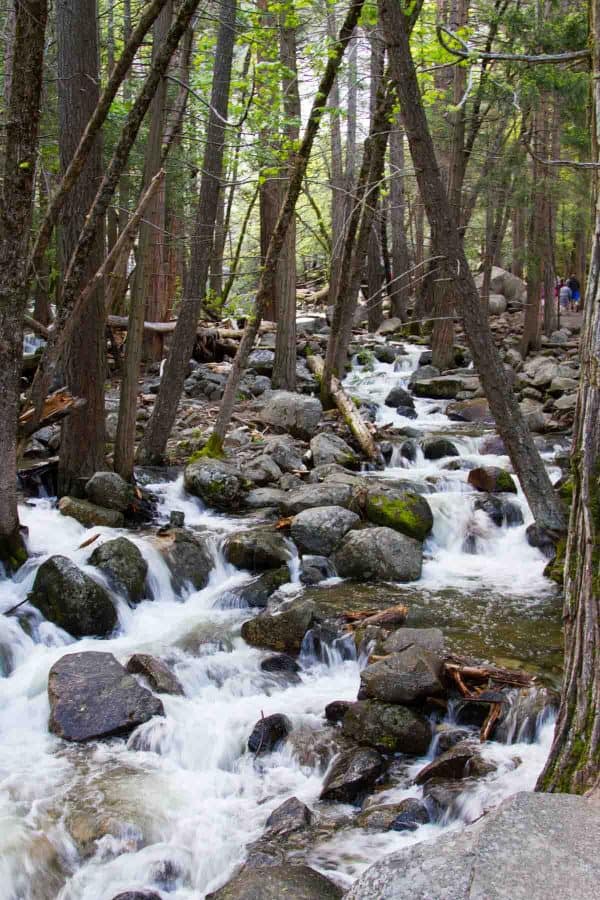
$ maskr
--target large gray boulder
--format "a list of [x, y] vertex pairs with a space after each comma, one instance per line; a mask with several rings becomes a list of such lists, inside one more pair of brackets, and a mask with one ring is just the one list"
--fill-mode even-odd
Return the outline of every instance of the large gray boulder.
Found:
[[351, 468], [356, 468], [359, 464], [359, 457], [351, 447], [342, 438], [335, 434], [325, 432], [321, 432], [311, 439], [310, 444], [310, 448], [312, 453], [313, 463], [316, 466], [334, 463]]
[[342, 507], [336, 506], [326, 506], [304, 510], [294, 517], [291, 526], [291, 536], [298, 547], [303, 553], [329, 555], [334, 551], [346, 533], [361, 521], [358, 515]]
[[[501, 267], [495, 266], [492, 269], [490, 283], [490, 292], [500, 294], [509, 301], [518, 304], [524, 303], [526, 299], [526, 285], [524, 281]], [[482, 272], [475, 277], [475, 281], [479, 289], [482, 289], [484, 276]]]
[[110, 653], [94, 652], [82, 652], [62, 656], [50, 669], [48, 680], [48, 693], [50, 704], [49, 729], [55, 734], [69, 741], [79, 742], [127, 734], [156, 715], [165, 715], [162, 702], [138, 683]]
[[32, 590], [28, 596], [28, 601], [39, 610], [47, 619], [66, 631], [74, 637], [95, 636], [108, 636], [117, 625], [117, 614], [110, 596], [106, 590], [81, 570], [68, 558], [58, 555], [49, 558], [38, 569]]
[[385, 653], [399, 653], [413, 645], [424, 648], [435, 654], [443, 655], [445, 645], [443, 632], [439, 629], [435, 628], [420, 628], [402, 627], [393, 632], [386, 640], [383, 646]]
[[490, 293], [488, 301], [488, 315], [500, 315], [506, 311], [507, 307], [507, 300], [502, 294], [496, 293]]
[[343, 733], [357, 742], [374, 748], [384, 753], [402, 753], [419, 756], [427, 752], [432, 736], [431, 725], [427, 719], [415, 711], [403, 706], [371, 700], [360, 700], [350, 706], [344, 715], [342, 727]]
[[280, 504], [280, 510], [284, 516], [293, 516], [307, 509], [326, 506], [336, 506], [349, 507], [353, 494], [353, 487], [349, 484], [330, 482], [323, 483], [307, 484], [296, 490], [290, 491]]
[[600, 860], [597, 851], [600, 828], [600, 809], [581, 797], [564, 794], [520, 793], [507, 799], [497, 808], [462, 831], [454, 832], [403, 849], [377, 862], [358, 879], [346, 896], [347, 900], [512, 900], [597, 900], [600, 875]]
[[317, 430], [322, 412], [321, 402], [316, 398], [285, 391], [270, 391], [264, 393], [256, 406], [258, 407], [257, 418], [263, 423], [283, 430], [298, 438], [305, 440], [310, 440]]
[[59, 501], [58, 508], [61, 514], [75, 519], [86, 528], [97, 526], [117, 528], [124, 526], [124, 516], [120, 511], [103, 507], [89, 501], [64, 495]]
[[243, 466], [243, 475], [255, 484], [261, 486], [271, 483], [276, 483], [283, 473], [275, 461], [267, 454], [261, 454]]
[[277, 748], [285, 739], [292, 729], [292, 725], [289, 719], [283, 714], [273, 714], [262, 718], [257, 721], [248, 739], [248, 747], [249, 751], [258, 755], [268, 753]]
[[231, 463], [221, 460], [206, 457], [197, 460], [187, 466], [184, 472], [184, 484], [187, 491], [200, 498], [207, 506], [226, 511], [242, 507], [247, 489], [251, 484], [237, 467]]
[[419, 541], [386, 527], [377, 527], [349, 532], [333, 555], [333, 561], [339, 576], [364, 581], [389, 581], [406, 582], [418, 580], [421, 575], [423, 554], [422, 545]]
[[211, 571], [214, 566], [214, 559], [211, 551], [210, 536], [206, 535], [196, 535], [184, 529], [176, 529], [168, 542], [161, 550], [164, 560], [169, 568], [174, 586], [178, 590], [191, 584], [194, 589], [201, 590], [207, 585]]
[[412, 390], [417, 397], [437, 399], [453, 399], [463, 388], [463, 382], [462, 378], [448, 375], [449, 376], [440, 376], [435, 378], [415, 380], [412, 384]]
[[281, 435], [267, 440], [266, 452], [284, 472], [302, 472], [306, 471], [306, 466], [292, 439], [287, 435]]
[[124, 512], [135, 500], [135, 488], [115, 472], [104, 471], [95, 473], [85, 485], [85, 491], [88, 498], [91, 502], [103, 507]]
[[239, 568], [246, 569], [253, 572], [279, 568], [291, 559], [292, 551], [280, 531], [261, 528], [237, 532], [227, 537], [223, 547], [224, 554], [227, 561]]
[[413, 643], [401, 651], [365, 667], [361, 673], [360, 697], [381, 700], [388, 703], [411, 704], [423, 700], [428, 697], [440, 696], [445, 692], [441, 681], [443, 662], [441, 657]]
[[125, 593], [130, 602], [137, 603], [143, 598], [148, 566], [137, 546], [123, 536], [106, 542], [95, 549], [90, 558], [90, 564], [102, 570], [117, 589]]
[[241, 634], [245, 641], [253, 646], [271, 649], [276, 651], [297, 654], [300, 650], [305, 635], [313, 623], [315, 615], [315, 605], [309, 601], [295, 603], [285, 611], [276, 614], [264, 613], [242, 624]]
[[343, 891], [323, 875], [305, 865], [292, 865], [286, 864], [257, 868], [245, 867], [239, 874], [218, 890], [207, 895], [206, 900], [283, 900], [287, 898], [295, 900], [339, 900], [343, 895]]

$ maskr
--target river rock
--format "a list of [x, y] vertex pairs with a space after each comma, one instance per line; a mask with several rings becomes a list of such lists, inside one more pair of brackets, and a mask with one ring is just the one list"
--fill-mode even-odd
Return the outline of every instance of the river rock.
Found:
[[443, 663], [442, 658], [413, 643], [400, 652], [395, 653], [364, 668], [361, 673], [361, 686], [359, 694], [360, 699], [375, 699], [389, 703], [412, 704], [429, 697], [444, 695], [444, 690], [441, 680]]
[[503, 704], [501, 716], [493, 733], [494, 739], [503, 743], [525, 742], [530, 743], [535, 740], [540, 723], [553, 713], [557, 712], [560, 698], [556, 692], [544, 687], [535, 686], [517, 691], [509, 695], [508, 703]]
[[377, 329], [377, 334], [384, 336], [389, 336], [401, 330], [403, 326], [403, 323], [401, 319], [397, 317], [390, 317], [389, 319], [385, 319]]
[[500, 315], [506, 311], [507, 307], [507, 300], [502, 294], [494, 293], [490, 293], [488, 299], [488, 315]]
[[469, 484], [477, 490], [489, 493], [497, 493], [504, 492], [517, 493], [517, 487], [511, 475], [504, 470], [497, 467], [478, 467], [470, 471], [467, 479]]
[[237, 532], [227, 537], [223, 546], [223, 551], [227, 561], [239, 568], [246, 569], [255, 572], [267, 569], [277, 569], [286, 564], [292, 555], [291, 549], [282, 534], [278, 531], [260, 528]]
[[123, 536], [112, 540], [107, 541], [95, 549], [90, 558], [89, 563], [102, 570], [117, 589], [125, 593], [131, 603], [137, 603], [143, 598], [148, 566], [137, 546]]
[[356, 881], [346, 896], [347, 900], [477, 900], [593, 900], [597, 897], [600, 866], [597, 851], [597, 838], [600, 827], [600, 813], [597, 806], [578, 796], [557, 793], [551, 794], [522, 792], [515, 795], [465, 829], [407, 847], [377, 862]]
[[329, 482], [307, 484], [300, 488], [289, 493], [279, 506], [283, 516], [294, 516], [305, 510], [317, 507], [336, 506], [349, 507], [353, 494], [352, 486], [348, 484]]
[[313, 603], [304, 601], [299, 603], [295, 603], [285, 611], [275, 614], [263, 613], [248, 621], [242, 625], [241, 634], [245, 641], [253, 646], [268, 648], [276, 651], [296, 654], [300, 651], [305, 634], [310, 628], [313, 622], [315, 613], [315, 607]]
[[75, 519], [87, 528], [95, 526], [116, 528], [124, 526], [124, 517], [122, 513], [117, 510], [102, 507], [88, 501], [66, 496], [60, 499], [58, 506], [59, 511], [64, 515], [69, 516]]
[[374, 524], [390, 528], [422, 542], [429, 535], [433, 527], [433, 515], [429, 504], [421, 495], [408, 491], [385, 490], [385, 486], [381, 493], [376, 489], [369, 489], [365, 506], [365, 514], [369, 521]]
[[49, 558], [38, 568], [32, 590], [28, 596], [28, 601], [39, 610], [47, 619], [77, 638], [87, 636], [108, 636], [117, 625], [117, 614], [109, 594], [105, 589], [77, 567], [72, 561], [65, 557], [57, 555]]
[[260, 375], [271, 376], [273, 370], [275, 355], [273, 351], [268, 349], [256, 349], [250, 353], [248, 358], [247, 367], [252, 369]]
[[470, 398], [472, 399], [458, 400], [447, 405], [446, 412], [447, 416], [454, 421], [490, 424], [494, 424], [494, 419], [489, 406], [488, 401], [484, 398]]
[[578, 387], [578, 382], [576, 379], [569, 377], [557, 376], [552, 381], [547, 391], [547, 393], [554, 397], [558, 397], [564, 394], [576, 393]]
[[241, 872], [220, 889], [206, 896], [206, 900], [285, 900], [339, 900], [344, 892], [324, 876], [305, 865], [292, 865], [287, 864], [256, 868], [245, 867]]
[[511, 502], [507, 498], [495, 495], [489, 495], [476, 498], [474, 505], [474, 509], [484, 511], [490, 518], [496, 526], [500, 527], [504, 525], [511, 527], [523, 524], [524, 520], [523, 513], [519, 505], [515, 502]]
[[468, 792], [469, 782], [465, 779], [451, 779], [431, 778], [423, 784], [423, 796], [433, 821], [445, 821], [457, 815]]
[[322, 413], [322, 407], [320, 402], [317, 398], [284, 391], [272, 391], [264, 393], [257, 403], [257, 419], [265, 424], [281, 429], [295, 437], [305, 440], [310, 440], [317, 431]]
[[433, 378], [440, 376], [440, 370], [429, 364], [421, 365], [411, 374], [409, 381], [409, 386], [412, 388], [417, 381], [427, 381]]
[[271, 673], [279, 674], [283, 673], [289, 675], [295, 675], [302, 670], [296, 661], [290, 656], [286, 654], [276, 654], [263, 659], [260, 665], [261, 670]]
[[282, 435], [268, 440], [266, 451], [283, 471], [293, 473], [302, 472], [306, 472], [306, 467], [292, 439], [286, 435]]
[[145, 676], [152, 689], [159, 693], [178, 695], [184, 695], [184, 690], [178, 678], [163, 660], [148, 654], [134, 654], [128, 661], [126, 668], [129, 673]]
[[312, 823], [314, 817], [312, 811], [296, 797], [291, 797], [275, 809], [270, 815], [265, 824], [269, 836], [283, 836], [307, 827]]
[[449, 779], [461, 779], [467, 777], [470, 773], [469, 765], [476, 753], [473, 747], [467, 743], [460, 743], [441, 754], [429, 764], [419, 771], [415, 779], [416, 784], [421, 785], [432, 778]]
[[404, 388], [398, 385], [391, 389], [384, 401], [384, 405], [394, 408], [401, 406], [414, 409], [414, 401], [410, 393]]
[[248, 740], [248, 750], [256, 755], [270, 752], [278, 746], [287, 736], [292, 731], [292, 726], [290, 720], [285, 716], [281, 714], [273, 714], [262, 718], [256, 723]]
[[402, 753], [418, 756], [426, 754], [432, 735], [431, 726], [426, 718], [413, 710], [406, 707], [373, 700], [360, 700], [353, 704], [346, 713], [343, 720], [342, 729], [344, 734], [362, 744], [368, 745], [384, 753]]
[[385, 641], [383, 647], [385, 653], [399, 653], [411, 646], [415, 646], [420, 647], [438, 656], [443, 655], [445, 648], [445, 644], [443, 632], [439, 629], [435, 628], [416, 628], [405, 627], [395, 630]]
[[339, 575], [344, 578], [353, 578], [360, 581], [394, 581], [405, 582], [417, 580], [421, 577], [422, 561], [422, 546], [419, 541], [386, 527], [375, 527], [347, 533], [333, 556], [333, 561]]
[[265, 485], [271, 483], [277, 482], [282, 475], [282, 471], [275, 461], [268, 454], [261, 454], [248, 463], [243, 468], [243, 476], [258, 485]]
[[81, 652], [63, 656], [51, 667], [48, 678], [48, 693], [50, 704], [49, 730], [68, 741], [78, 742], [126, 734], [156, 715], [165, 715], [161, 701], [136, 681], [110, 653], [94, 652]]
[[262, 510], [272, 508], [276, 510], [286, 498], [286, 493], [284, 490], [277, 488], [263, 487], [265, 488], [257, 488], [249, 491], [244, 500], [244, 504], [246, 508], [251, 509]]
[[394, 363], [397, 355], [397, 348], [389, 344], [378, 344], [373, 347], [373, 356], [380, 362], [391, 364]]
[[450, 456], [455, 457], [459, 456], [459, 452], [453, 442], [446, 438], [442, 437], [432, 437], [424, 439], [421, 443], [421, 448], [426, 459], [431, 460], [437, 460]]
[[359, 464], [359, 457], [351, 447], [340, 437], [334, 433], [321, 432], [313, 437], [310, 442], [310, 447], [312, 454], [313, 462], [315, 466], [335, 463], [350, 468], [356, 468]]
[[243, 505], [247, 489], [250, 485], [239, 469], [231, 463], [222, 460], [205, 457], [197, 460], [187, 466], [184, 471], [184, 484], [187, 491], [201, 499], [207, 506], [227, 511], [237, 509]]
[[266, 608], [271, 595], [290, 580], [290, 574], [287, 565], [264, 572], [249, 582], [234, 589], [231, 594], [240, 602], [251, 608]]
[[412, 385], [412, 390], [417, 397], [437, 399], [453, 399], [462, 389], [462, 379], [459, 377], [449, 375], [426, 379], [416, 379]]
[[309, 586], [317, 584], [328, 578], [335, 577], [336, 573], [334, 568], [330, 561], [326, 557], [318, 555], [304, 555], [301, 560], [300, 567], [300, 580], [302, 584]]
[[349, 708], [353, 705], [353, 701], [346, 701], [341, 700], [329, 702], [325, 708], [325, 717], [329, 722], [337, 724], [342, 721]]
[[290, 535], [302, 553], [330, 555], [335, 549], [348, 531], [357, 525], [360, 520], [359, 515], [339, 506], [327, 506], [308, 509], [301, 512], [293, 518], [290, 530]]
[[190, 585], [196, 590], [200, 590], [207, 586], [211, 570], [214, 566], [214, 560], [211, 550], [211, 539], [209, 535], [196, 535], [189, 531], [182, 529], [178, 529], [173, 532], [172, 540], [161, 551], [166, 563], [170, 570], [173, 582], [177, 590]]
[[154, 891], [148, 890], [135, 890], [133, 891], [128, 891], [121, 893], [112, 898], [114, 900], [162, 900], [161, 896]]
[[371, 831], [414, 831], [421, 825], [429, 823], [430, 819], [426, 807], [418, 800], [414, 798], [407, 798], [399, 803], [370, 806], [357, 817], [356, 821], [359, 826]]
[[358, 748], [340, 754], [335, 760], [324, 781], [320, 796], [320, 800], [331, 800], [348, 803], [359, 803], [372, 788], [385, 769], [385, 763], [383, 757], [375, 750], [368, 748]]
[[135, 488], [115, 472], [105, 471], [95, 473], [85, 485], [86, 495], [91, 502], [103, 507], [123, 512], [135, 501]]

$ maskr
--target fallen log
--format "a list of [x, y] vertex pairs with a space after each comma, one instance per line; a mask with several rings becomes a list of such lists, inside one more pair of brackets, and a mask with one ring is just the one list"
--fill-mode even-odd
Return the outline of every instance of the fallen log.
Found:
[[[204, 326], [198, 325], [197, 332], [198, 336], [212, 337], [223, 339], [234, 339], [241, 340], [243, 333], [243, 329], [229, 328], [223, 328], [215, 326]], [[177, 319], [166, 322], [158, 322], [144, 321], [144, 330], [156, 333], [167, 334], [174, 332], [177, 324]], [[128, 329], [129, 322], [129, 318], [125, 316], [109, 315], [107, 319], [109, 326], [120, 329]], [[265, 333], [273, 331], [274, 327], [272, 323], [265, 323], [261, 327], [260, 332]]]
[[84, 406], [87, 401], [83, 398], [74, 397], [66, 388], [62, 388], [50, 395], [45, 399], [40, 417], [36, 417], [34, 405], [29, 405], [19, 417], [18, 423], [19, 427], [19, 447], [23, 444], [32, 433], [43, 427], [54, 424], [62, 419], [73, 411]]
[[349, 611], [344, 613], [343, 616], [347, 621], [347, 628], [352, 629], [358, 626], [371, 626], [397, 628], [401, 626], [405, 623], [409, 609], [405, 604], [399, 604], [380, 611], [375, 610]]
[[[330, 391], [335, 403], [363, 452], [367, 458], [376, 461], [381, 460], [381, 453], [367, 424], [361, 417], [352, 400], [345, 391], [337, 377], [333, 376], [331, 380]], [[322, 358], [318, 356], [307, 356], [307, 362], [308, 368], [320, 381], [323, 377], [324, 365]]]

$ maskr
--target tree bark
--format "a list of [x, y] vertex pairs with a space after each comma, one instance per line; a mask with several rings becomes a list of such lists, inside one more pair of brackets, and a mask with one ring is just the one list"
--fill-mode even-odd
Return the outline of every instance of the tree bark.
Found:
[[245, 329], [241, 343], [233, 363], [221, 404], [219, 415], [205, 451], [211, 454], [222, 454], [223, 443], [233, 410], [238, 385], [257, 334], [275, 276], [277, 260], [282, 249], [286, 234], [295, 213], [295, 209], [305, 176], [312, 148], [333, 83], [361, 12], [364, 0], [353, 0], [348, 11], [335, 44], [329, 50], [326, 66], [318, 87], [290, 177], [285, 201], [281, 209], [262, 271], [258, 287], [254, 313]]
[[196, 326], [205, 294], [212, 253], [212, 243], [222, 176], [225, 138], [225, 127], [223, 123], [227, 116], [235, 35], [237, 0], [224, 0], [221, 9], [208, 125], [197, 212], [192, 243], [190, 266], [186, 281], [185, 292], [154, 409], [138, 449], [138, 461], [147, 463], [163, 460], [167, 442], [174, 423], [195, 339]]
[[392, 242], [392, 272], [391, 299], [392, 315], [400, 318], [404, 323], [408, 318], [408, 305], [411, 281], [408, 273], [410, 264], [405, 222], [404, 155], [404, 135], [399, 123], [396, 123], [390, 134], [390, 149], [389, 153], [390, 169], [390, 218]]
[[[86, 403], [65, 419], [62, 426], [58, 473], [58, 496], [66, 494], [82, 495], [83, 481], [104, 467], [105, 423], [104, 390], [106, 358], [104, 287], [101, 283], [89, 298], [86, 310], [78, 318], [62, 359], [67, 386], [73, 396], [85, 399]], [[99, 101], [99, 53], [96, 0], [57, 0], [56, 19], [58, 70], [59, 145], [62, 173], [66, 172]], [[59, 255], [63, 282], [87, 215], [92, 205], [102, 177], [102, 135], [97, 132], [80, 175], [70, 193], [59, 230]], [[89, 281], [101, 265], [104, 255], [104, 224], [102, 220], [88, 249], [81, 273], [82, 282]]]
[[433, 243], [446, 257], [444, 268], [453, 282], [457, 306], [461, 314], [470, 349], [499, 432], [503, 439], [538, 526], [556, 534], [564, 532], [565, 525], [563, 509], [524, 420], [490, 330], [487, 312], [482, 306], [464, 251], [459, 231], [443, 186], [423, 105], [409, 43], [408, 24], [401, 8], [392, 0], [379, 0], [380, 15], [388, 48], [391, 72], [400, 99], [403, 120], [421, 194], [432, 231]]
[[[374, 333], [381, 323], [383, 318], [382, 304], [383, 300], [382, 284], [384, 275], [381, 261], [382, 253], [378, 233], [381, 229], [377, 227], [380, 221], [378, 211], [376, 208], [369, 236], [367, 255], [367, 272], [368, 298], [367, 319], [369, 332]], [[370, 87], [370, 116], [372, 124], [375, 114], [378, 89], [383, 77], [385, 50], [380, 28], [376, 26], [370, 33], [371, 54], [370, 67], [371, 82]]]
[[12, 63], [10, 74], [11, 87], [6, 119], [3, 182], [4, 197], [9, 199], [0, 204], [0, 539], [0, 564], [10, 571], [17, 569], [27, 558], [19, 527], [17, 504], [17, 424], [19, 412], [19, 393], [23, 346], [23, 321], [27, 300], [26, 273], [34, 191], [42, 85], [45, 31], [47, 18], [47, 0], [20, 0], [15, 6], [15, 26]]

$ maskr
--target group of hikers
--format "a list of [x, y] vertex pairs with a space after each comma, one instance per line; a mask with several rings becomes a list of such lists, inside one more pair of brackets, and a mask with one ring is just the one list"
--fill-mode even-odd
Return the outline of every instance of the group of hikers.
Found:
[[579, 311], [582, 307], [581, 288], [580, 283], [575, 275], [571, 275], [567, 280], [560, 278], [556, 278], [555, 293], [555, 297], [558, 301], [561, 311], [565, 312], [569, 310], [574, 311]]

